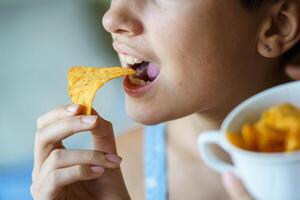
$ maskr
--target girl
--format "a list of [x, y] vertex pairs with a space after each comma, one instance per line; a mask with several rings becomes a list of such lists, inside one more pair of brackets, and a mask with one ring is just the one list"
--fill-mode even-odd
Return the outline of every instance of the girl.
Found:
[[[242, 101], [260, 91], [288, 81], [284, 72], [283, 63], [292, 56], [300, 38], [300, 0], [228, 0], [224, 1], [214, 0], [112, 0], [110, 8], [103, 19], [103, 25], [113, 36], [113, 47], [119, 54], [124, 67], [131, 67], [140, 72], [134, 77], [125, 77], [124, 88], [126, 92], [126, 110], [131, 118], [145, 125], [157, 125], [131, 131], [117, 139], [118, 149], [124, 160], [121, 173], [120, 166], [121, 160], [117, 152], [111, 124], [100, 117], [95, 111], [92, 116], [81, 116], [81, 107], [77, 105], [64, 106], [49, 112], [38, 119], [35, 147], [35, 159], [31, 192], [35, 200], [92, 199], [152, 199], [156, 200], [173, 199], [200, 199], [209, 200], [229, 198], [221, 184], [220, 177], [205, 166], [198, 155], [196, 144], [196, 137], [203, 130], [216, 129], [230, 110]], [[89, 151], [65, 149], [61, 141], [77, 132], [92, 130], [94, 149]], [[225, 174], [224, 182], [232, 199], [251, 199], [233, 174]]]

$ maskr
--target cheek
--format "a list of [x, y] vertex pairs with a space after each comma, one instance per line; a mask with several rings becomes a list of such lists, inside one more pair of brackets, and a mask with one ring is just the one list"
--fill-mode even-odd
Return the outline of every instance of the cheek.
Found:
[[[205, 14], [203, 17], [189, 15], [187, 19], [181, 21], [177, 20], [164, 21], [157, 24], [149, 33], [147, 41], [160, 61], [161, 67], [161, 71], [159, 83], [154, 95], [149, 98], [137, 99], [126, 96], [126, 109], [130, 117], [135, 120], [144, 124], [153, 124], [186, 116], [195, 112], [209, 109], [217, 105], [227, 97], [226, 88], [231, 87], [235, 76], [234, 68], [237, 63], [234, 56], [236, 53], [233, 46], [230, 42], [233, 36], [229, 34], [220, 34], [224, 29], [217, 19], [210, 19], [213, 17]], [[197, 22], [193, 18], [201, 18]]]
[[[136, 99], [126, 95], [126, 110], [130, 118], [143, 124], [150, 125], [178, 118], [180, 118], [198, 111], [205, 110], [209, 108], [213, 102], [214, 94], [214, 89], [207, 90], [208, 79], [201, 78], [201, 75], [196, 74], [201, 72], [198, 66], [198, 72], [186, 71], [174, 70], [168, 74], [162, 74], [159, 84], [155, 93], [156, 94], [149, 98]], [[179, 68], [182, 66], [174, 66], [174, 68]]]
[[[177, 37], [172, 39], [163, 37], [157, 38], [154, 48], [153, 48], [161, 60], [161, 72], [158, 86], [155, 95], [148, 98], [136, 99], [127, 96], [126, 103], [126, 109], [129, 116], [134, 120], [144, 124], [153, 124], [186, 116], [200, 110], [205, 110], [206, 108], [211, 106], [214, 88], [213, 85], [215, 82], [214, 77], [215, 59], [210, 59], [211, 54], [207, 49], [203, 47], [203, 43], [199, 42], [197, 45], [192, 40], [187, 37], [187, 33], [183, 32]], [[210, 85], [212, 90], [207, 90], [207, 85]]]
[[180, 39], [176, 43], [166, 39], [165, 45], [160, 48], [166, 48], [163, 54], [162, 52], [163, 58], [162, 73], [165, 74], [165, 85], [168, 90], [172, 91], [178, 95], [181, 95], [183, 99], [188, 97], [191, 103], [193, 97], [195, 101], [199, 101], [199, 98], [209, 98], [211, 97], [206, 95], [208, 87], [215, 89], [215, 85], [217, 82], [222, 82], [222, 76], [217, 75], [222, 73], [222, 65], [220, 65], [220, 60], [222, 63], [222, 58], [221, 54], [217, 54], [215, 49], [214, 40], [209, 40], [212, 42], [208, 45], [209, 38], [204, 38], [207, 42], [200, 41], [189, 39], [188, 34], [184, 34], [177, 37]]
[[[192, 81], [198, 81], [197, 79], [205, 80], [209, 76], [210, 71], [214, 71], [212, 66], [218, 66], [218, 62], [222, 62], [224, 58], [224, 54], [219, 52], [220, 51], [219, 46], [225, 46], [220, 38], [220, 34], [217, 34], [218, 30], [217, 25], [207, 28], [203, 25], [208, 23], [206, 19], [202, 19], [202, 20], [190, 23], [181, 22], [175, 23], [171, 23], [167, 29], [158, 29], [156, 32], [160, 31], [159, 34], [153, 35], [153, 41], [156, 41], [153, 46], [155, 51], [160, 59], [163, 67], [162, 69], [166, 74], [170, 75], [178, 81], [181, 79], [185, 80], [185, 78], [189, 79], [192, 78]], [[190, 18], [197, 18], [195, 16]], [[193, 19], [187, 19], [191, 21]]]

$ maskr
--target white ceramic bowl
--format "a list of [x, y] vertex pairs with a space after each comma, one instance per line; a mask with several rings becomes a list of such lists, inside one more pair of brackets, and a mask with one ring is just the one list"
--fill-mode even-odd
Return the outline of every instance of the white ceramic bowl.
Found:
[[[257, 121], [263, 112], [272, 106], [283, 103], [290, 103], [300, 107], [300, 81], [295, 81], [266, 90], [250, 98], [239, 105], [226, 117], [221, 126], [220, 130], [207, 131], [199, 135], [198, 140], [198, 145], [201, 156], [206, 164], [215, 170], [221, 173], [231, 171], [235, 173], [240, 177], [247, 189], [255, 199], [264, 200], [300, 200], [300, 152], [290, 153], [260, 153], [243, 150], [231, 144], [227, 139], [225, 135], [227, 131], [239, 132], [244, 122], [253, 122]], [[233, 161], [233, 165], [224, 161], [212, 152], [211, 148], [211, 144], [216, 144], [221, 146], [231, 157]]]

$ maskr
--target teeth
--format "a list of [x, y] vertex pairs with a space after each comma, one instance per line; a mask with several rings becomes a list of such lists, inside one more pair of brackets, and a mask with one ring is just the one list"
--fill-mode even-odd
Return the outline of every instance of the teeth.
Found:
[[127, 68], [127, 63], [125, 57], [126, 56], [122, 54], [118, 55], [120, 56], [120, 60], [122, 65], [122, 67]]
[[142, 63], [144, 61], [138, 58], [127, 55], [121, 55], [120, 57], [122, 61], [126, 63], [131, 65], [138, 64]]
[[126, 56], [126, 61], [127, 63], [132, 65], [135, 64], [134, 59], [134, 58], [130, 56]]
[[135, 57], [134, 60], [135, 63], [138, 64], [143, 62], [144, 61], [140, 59]]
[[131, 83], [137, 85], [142, 86], [146, 84], [147, 83], [143, 80], [136, 78], [132, 77], [134, 76], [129, 76], [129, 79]]

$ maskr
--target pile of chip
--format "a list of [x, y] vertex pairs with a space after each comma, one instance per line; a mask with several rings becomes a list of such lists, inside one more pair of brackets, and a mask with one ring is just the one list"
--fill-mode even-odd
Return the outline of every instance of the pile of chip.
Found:
[[91, 67], [72, 67], [68, 73], [68, 93], [71, 98], [72, 103], [82, 105], [83, 107], [83, 114], [90, 115], [92, 110], [92, 104], [97, 91], [97, 90], [107, 82], [113, 79], [127, 75], [135, 74], [135, 71], [133, 69], [118, 67], [101, 68]]
[[239, 147], [250, 151], [263, 152], [292, 152], [300, 149], [300, 109], [290, 104], [283, 104], [272, 107], [263, 113], [260, 119], [254, 124], [245, 123], [242, 127], [241, 133], [228, 132], [227, 135], [228, 140], [233, 144]]

